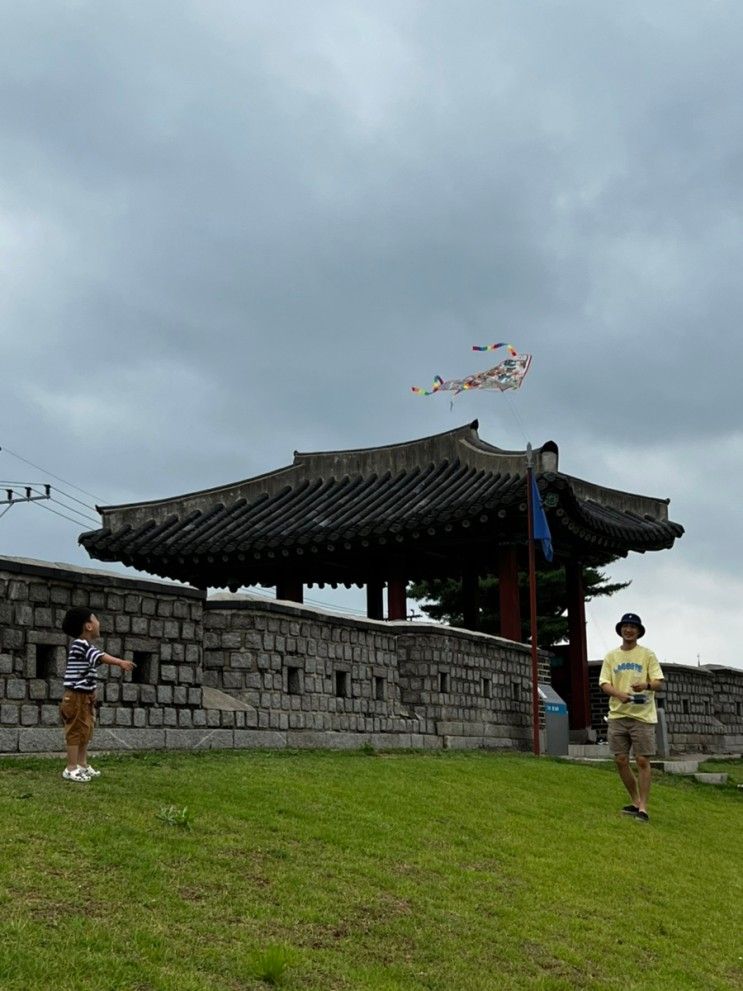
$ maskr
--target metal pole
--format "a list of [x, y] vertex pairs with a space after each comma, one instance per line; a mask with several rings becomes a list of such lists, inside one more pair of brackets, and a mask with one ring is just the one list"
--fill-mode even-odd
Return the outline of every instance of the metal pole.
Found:
[[531, 444], [527, 444], [527, 504], [528, 526], [528, 560], [530, 603], [530, 630], [531, 652], [532, 692], [533, 737], [533, 752], [536, 756], [540, 756], [539, 723], [538, 664], [536, 575], [534, 536], [533, 531], [532, 466], [532, 451]]

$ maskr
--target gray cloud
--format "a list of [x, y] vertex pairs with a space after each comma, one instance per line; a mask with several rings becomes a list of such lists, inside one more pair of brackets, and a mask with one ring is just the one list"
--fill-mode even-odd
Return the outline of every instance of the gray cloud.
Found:
[[[738, 47], [743, 14], [736, 4], [479, 3], [281, 3], [52, 3], [0, 7], [5, 56], [0, 71], [0, 241], [4, 278], [0, 348], [6, 410], [0, 443], [116, 503], [203, 487], [286, 464], [294, 449], [358, 447], [434, 433], [479, 415], [485, 439], [505, 448], [557, 439], [565, 469], [625, 489], [672, 497], [672, 512], [689, 530], [672, 554], [628, 561], [643, 576], [672, 560], [687, 577], [697, 567], [723, 583], [738, 582], [741, 411], [738, 397], [743, 146], [738, 95], [743, 83]], [[464, 395], [452, 415], [444, 399], [413, 398], [408, 386], [486, 366], [469, 345], [505, 339], [536, 355], [532, 373], [515, 397]], [[20, 506], [0, 522], [4, 552], [77, 561], [74, 526]], [[705, 593], [708, 623], [725, 627], [711, 584]], [[0, 453], [0, 476], [16, 478], [20, 467]], [[723, 660], [738, 663], [732, 626]], [[677, 594], [701, 595], [683, 579]]]

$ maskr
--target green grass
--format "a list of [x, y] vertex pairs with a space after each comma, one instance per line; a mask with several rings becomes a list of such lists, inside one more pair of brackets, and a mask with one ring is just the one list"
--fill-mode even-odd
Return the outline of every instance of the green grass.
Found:
[[[489, 989], [695, 991], [743, 988], [743, 797], [734, 784], [720, 789], [656, 774], [647, 826], [617, 812], [626, 800], [614, 769], [483, 753], [403, 754], [245, 752], [111, 756], [96, 762], [104, 774], [86, 786], [61, 781], [61, 764], [47, 759], [0, 760], [0, 988], [4, 991], [251, 991], [276, 985], [297, 991], [485, 991]], [[187, 810], [189, 828], [176, 828], [162, 810]], [[740, 763], [726, 768], [740, 776]]]

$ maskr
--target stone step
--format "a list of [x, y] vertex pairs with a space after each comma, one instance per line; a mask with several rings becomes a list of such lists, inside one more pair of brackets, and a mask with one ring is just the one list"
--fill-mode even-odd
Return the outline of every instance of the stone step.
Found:
[[719, 785], [727, 784], [728, 778], [728, 774], [724, 773], [699, 772], [694, 774], [695, 779], [701, 783]]
[[690, 759], [680, 760], [654, 760], [650, 762], [653, 769], [662, 771], [669, 774], [689, 775], [696, 774], [701, 760]]
[[570, 744], [568, 750], [568, 756], [573, 757], [611, 760], [611, 756], [607, 743], [600, 744]]

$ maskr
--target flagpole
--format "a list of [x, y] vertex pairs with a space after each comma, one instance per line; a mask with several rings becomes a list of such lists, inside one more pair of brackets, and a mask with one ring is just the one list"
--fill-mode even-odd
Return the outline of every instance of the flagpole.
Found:
[[533, 752], [536, 756], [540, 756], [539, 723], [538, 663], [536, 573], [534, 531], [534, 512], [532, 490], [532, 477], [533, 473], [531, 444], [527, 442], [527, 505], [528, 527], [528, 563], [529, 579], [531, 660], [532, 691], [533, 743]]

